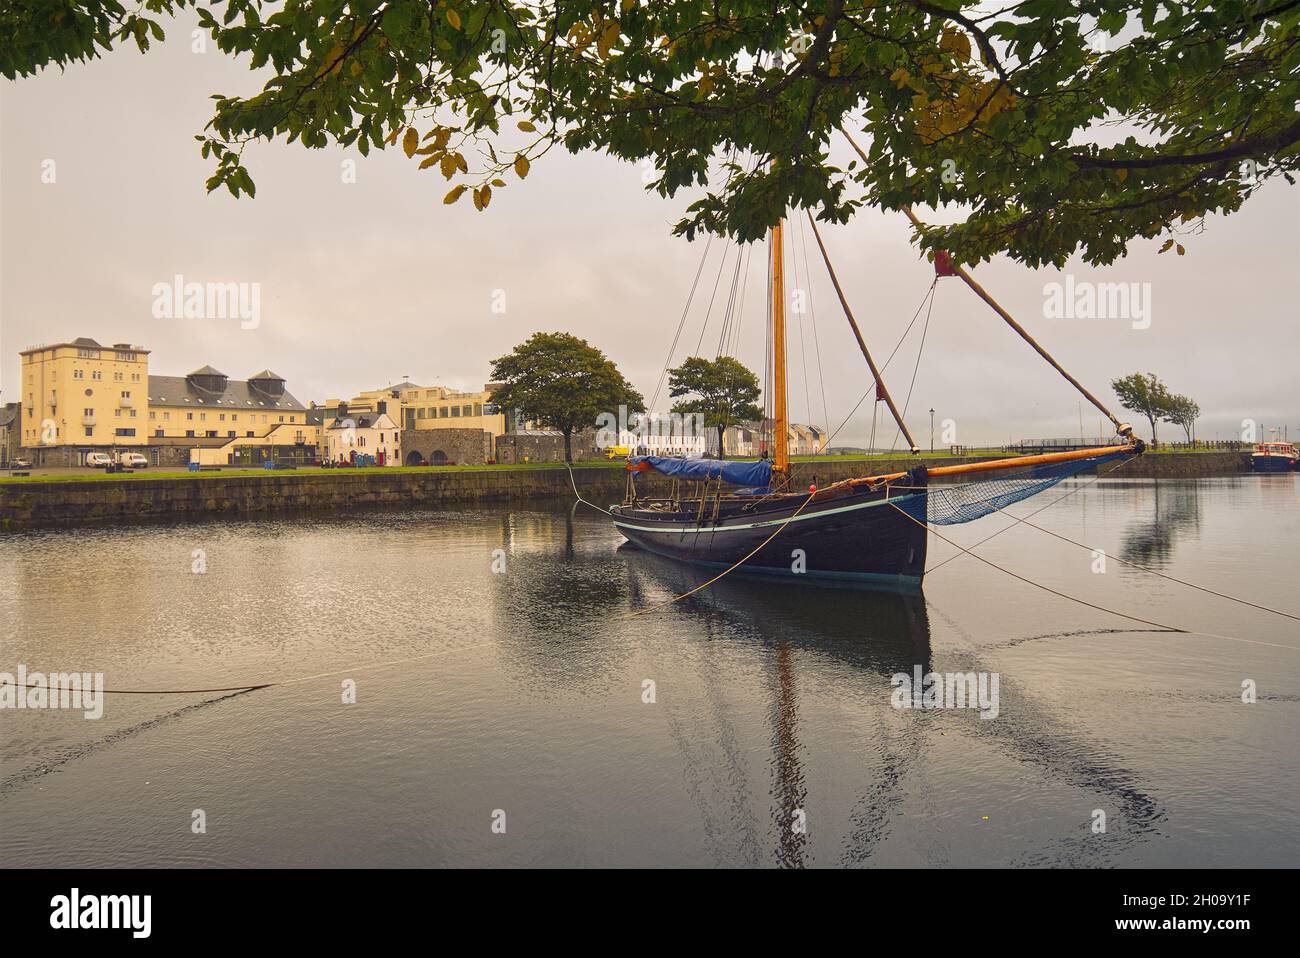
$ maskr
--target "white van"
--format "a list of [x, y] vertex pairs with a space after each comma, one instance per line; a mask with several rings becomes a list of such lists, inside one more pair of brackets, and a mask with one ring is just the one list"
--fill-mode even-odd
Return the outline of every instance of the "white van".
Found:
[[100, 452], [91, 452], [86, 455], [85, 462], [85, 466], [93, 468], [102, 468], [106, 467], [112, 463], [112, 459], [108, 454]]
[[124, 453], [119, 453], [117, 461], [120, 466], [133, 469], [146, 468], [149, 464], [147, 459], [144, 455], [134, 452], [128, 452]]

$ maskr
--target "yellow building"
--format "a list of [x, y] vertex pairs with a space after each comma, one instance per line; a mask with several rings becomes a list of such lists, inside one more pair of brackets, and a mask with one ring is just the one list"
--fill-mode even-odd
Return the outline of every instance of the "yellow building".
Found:
[[417, 430], [445, 428], [482, 429], [494, 438], [509, 431], [508, 417], [490, 402], [490, 394], [497, 384], [488, 384], [480, 391], [461, 391], [439, 386], [406, 388], [401, 392], [403, 428]]
[[146, 445], [148, 405], [148, 349], [122, 343], [106, 346], [85, 337], [68, 342], [30, 348], [20, 353], [20, 372], [22, 387], [22, 447], [38, 465], [79, 465], [89, 452]]
[[267, 369], [257, 372], [242, 380], [234, 380], [210, 366], [204, 366], [185, 376], [149, 376], [149, 442], [159, 450], [153, 461], [165, 460], [168, 449], [190, 449], [188, 460], [205, 465], [255, 465], [265, 458], [306, 462], [316, 457], [317, 428], [308, 421], [308, 410], [285, 389], [285, 379]]
[[350, 400], [328, 399], [322, 407], [327, 421], [336, 417], [341, 406], [351, 414], [359, 413], [386, 414], [404, 430], [449, 429], [481, 429], [494, 438], [509, 431], [512, 425], [509, 418], [490, 403], [490, 394], [496, 384], [488, 384], [480, 391], [463, 391], [441, 386], [418, 386], [407, 381], [396, 385], [362, 392]]
[[124, 449], [145, 453], [151, 465], [200, 463], [222, 465], [270, 458], [308, 460], [315, 456], [318, 428], [308, 422], [308, 410], [285, 389], [285, 379], [266, 369], [241, 382], [205, 365], [184, 377], [149, 375], [147, 349], [123, 343], [107, 347], [85, 337], [72, 342], [31, 348], [20, 353], [22, 385], [22, 446], [38, 466], [82, 466], [88, 453]]

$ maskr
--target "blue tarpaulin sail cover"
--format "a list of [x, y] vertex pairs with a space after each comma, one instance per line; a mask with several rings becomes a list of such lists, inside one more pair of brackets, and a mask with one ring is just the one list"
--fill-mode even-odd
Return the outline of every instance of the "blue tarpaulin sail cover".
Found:
[[685, 459], [651, 456], [634, 456], [629, 458], [627, 469], [631, 471], [646, 471], [651, 469], [666, 475], [689, 480], [707, 480], [718, 479], [731, 484], [744, 486], [767, 487], [771, 476], [771, 462], [766, 460], [752, 461], [727, 461], [707, 459]]

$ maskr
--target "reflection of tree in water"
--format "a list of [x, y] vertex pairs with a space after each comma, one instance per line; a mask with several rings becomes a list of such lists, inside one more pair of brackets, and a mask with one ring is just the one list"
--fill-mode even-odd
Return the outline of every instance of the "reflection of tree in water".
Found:
[[508, 512], [502, 517], [502, 546], [507, 554], [507, 572], [494, 577], [492, 600], [502, 627], [498, 644], [513, 672], [527, 683], [529, 690], [551, 696], [575, 689], [590, 690], [608, 687], [633, 651], [632, 642], [620, 639], [618, 626], [610, 619], [610, 628], [593, 628], [601, 609], [624, 608], [626, 603], [611, 596], [611, 583], [624, 576], [624, 563], [610, 550], [605, 536], [584, 544], [583, 525], [567, 504], [554, 511]]
[[[868, 745], [875, 751], [874, 775], [849, 812], [850, 830], [841, 842], [840, 865], [869, 865], [901, 815], [908, 785], [923, 754], [927, 737], [942, 729], [978, 736], [1013, 759], [1039, 768], [1053, 780], [1096, 795], [1098, 803], [1117, 810], [1110, 835], [1091, 835], [1085, 811], [1080, 814], [1081, 830], [1022, 855], [1016, 865], [1098, 865], [1114, 863], [1125, 849], [1148, 838], [1167, 815], [1160, 804], [1140, 789], [1134, 772], [1121, 766], [1104, 749], [1061, 728], [1058, 718], [1011, 683], [1002, 681], [999, 718], [985, 722], [974, 713], [897, 711], [890, 706], [887, 685], [893, 673], [932, 668], [926, 600], [912, 596], [779, 583], [734, 575], [677, 604], [713, 637], [726, 626], [728, 639], [750, 642], [766, 664], [765, 685], [770, 695], [770, 845], [775, 862], [784, 868], [811, 864], [807, 835], [792, 830], [792, 811], [804, 807], [809, 788], [798, 722], [800, 679], [817, 679], [815, 660], [826, 656], [851, 667], [878, 687], [858, 699], [877, 738]], [[725, 743], [723, 769], [701, 766], [700, 734], [687, 735], [676, 718], [669, 721], [685, 766], [688, 790], [701, 811], [710, 852], [718, 862], [762, 863], [750, 801], [753, 794], [735, 745], [738, 735], [720, 704], [725, 691], [715, 671], [706, 680], [712, 720]], [[702, 581], [697, 572], [632, 548], [624, 547], [634, 608], [685, 592]], [[974, 654], [944, 652], [944, 671], [994, 672]], [[711, 805], [704, 787], [710, 779], [723, 782], [725, 810]]]
[[1152, 517], [1135, 519], [1124, 532], [1121, 544], [1121, 556], [1125, 561], [1145, 566], [1164, 566], [1169, 562], [1178, 536], [1198, 533], [1202, 520], [1199, 483], [1193, 482], [1161, 482], [1157, 480], [1153, 486]]

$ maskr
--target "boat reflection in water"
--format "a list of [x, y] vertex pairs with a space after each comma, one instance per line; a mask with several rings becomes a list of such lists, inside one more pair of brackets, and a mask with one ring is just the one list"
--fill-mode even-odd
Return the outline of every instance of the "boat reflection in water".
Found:
[[[728, 863], [746, 840], [754, 844], [742, 857], [744, 863], [774, 862], [783, 867], [908, 862], [918, 844], [946, 845], [940, 834], [920, 839], [928, 827], [915, 816], [934, 813], [922, 783], [965, 753], [999, 754], [997, 764], [980, 768], [978, 786], [1017, 803], [1028, 779], [1044, 780], [1084, 795], [1069, 800], [1069, 809], [1105, 807], [1119, 813], [1105, 841], [1090, 841], [1086, 830], [1040, 822], [1021, 835], [1033, 850], [1002, 862], [1006, 865], [1101, 867], [1122, 861], [1127, 851], [1157, 830], [1168, 814], [1106, 742], [1060, 718], [1053, 709], [1051, 688], [1028, 688], [1004, 675], [997, 719], [985, 722], [975, 710], [919, 710], [894, 708], [892, 677], [915, 672], [997, 672], [1003, 645], [1059, 638], [1059, 634], [1023, 637], [988, 647], [945, 641], [942, 655], [933, 652], [927, 600], [919, 595], [869, 591], [811, 582], [794, 585], [763, 577], [728, 576], [675, 603], [670, 601], [698, 586], [706, 576], [625, 543], [617, 553], [626, 562], [630, 607], [652, 616], [676, 616], [678, 667], [697, 655], [699, 643], [727, 643], [764, 670], [761, 695], [766, 698], [770, 783], [766, 842], [753, 827], [714, 854]], [[701, 814], [716, 825], [743, 817], [761, 793], [747, 784], [745, 764], [728, 754], [721, 769], [694, 769], [696, 745], [712, 736], [743, 742], [746, 730], [729, 717], [742, 690], [726, 686], [696, 727], [682, 730], [681, 750], [688, 777], [724, 779], [734, 791], [716, 810], [701, 800]], [[832, 824], [820, 815], [821, 838], [815, 856], [807, 834], [792, 827], [792, 813], [823, 796], [828, 779], [842, 785], [846, 776], [859, 779], [846, 822]], [[930, 850], [920, 865], [954, 864], [943, 852]], [[839, 841], [834, 860], [827, 860], [827, 827]], [[943, 804], [960, 806], [969, 798], [959, 792], [943, 796]], [[983, 779], [994, 768], [1002, 768], [1001, 777]]]
[[[769, 759], [771, 856], [780, 867], [796, 868], [811, 864], [807, 830], [796, 827], [797, 817], [807, 808], [808, 786], [805, 742], [801, 741], [800, 684], [830, 676], [844, 677], [857, 686], [865, 675], [870, 685], [854, 696], [855, 705], [875, 714], [877, 741], [872, 744], [879, 773], [850, 813], [851, 829], [841, 852], [841, 864], [864, 864], [889, 830], [889, 821], [899, 813], [907, 771], [919, 754], [921, 739], [915, 735], [892, 736], [885, 727], [898, 724], [899, 714], [889, 706], [890, 678], [900, 672], [911, 674], [915, 665], [930, 671], [930, 633], [924, 600], [918, 595], [841, 586], [812, 580], [797, 586], [763, 577], [732, 574], [673, 605], [700, 625], [712, 639], [730, 638], [769, 652], [765, 659], [771, 753]], [[627, 563], [631, 608], [648, 610], [696, 587], [704, 577], [673, 561], [625, 543], [617, 552]], [[757, 836], [749, 835], [747, 865], [772, 860], [759, 849]], [[745, 772], [733, 766], [727, 775], [741, 789]], [[748, 803], [748, 794], [735, 796], [736, 803]], [[723, 738], [736, 738], [734, 730], [724, 729]]]

